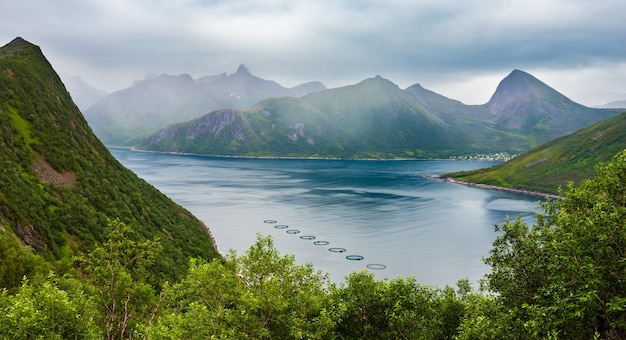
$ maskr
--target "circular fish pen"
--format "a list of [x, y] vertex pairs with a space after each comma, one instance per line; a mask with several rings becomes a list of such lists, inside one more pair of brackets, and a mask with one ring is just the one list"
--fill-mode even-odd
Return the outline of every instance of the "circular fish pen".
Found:
[[346, 249], [344, 248], [335, 247], [327, 249], [331, 252], [337, 253], [341, 253], [346, 252]]
[[286, 233], [289, 234], [296, 234], [300, 233], [300, 230], [292, 229], [286, 230]]
[[366, 267], [373, 270], [381, 270], [386, 269], [386, 265], [382, 264], [368, 264]]
[[354, 261], [359, 261], [364, 259], [364, 257], [360, 255], [350, 255], [346, 256], [346, 259]]
[[274, 224], [278, 222], [275, 220], [264, 220], [264, 223], [270, 224]]
[[310, 235], [304, 235], [299, 237], [302, 239], [305, 240], [313, 240], [317, 237]]
[[328, 245], [329, 243], [328, 241], [324, 241], [318, 240], [320, 241], [314, 241], [313, 244], [316, 245]]
[[288, 225], [275, 225], [274, 228], [279, 229], [287, 229], [288, 227]]

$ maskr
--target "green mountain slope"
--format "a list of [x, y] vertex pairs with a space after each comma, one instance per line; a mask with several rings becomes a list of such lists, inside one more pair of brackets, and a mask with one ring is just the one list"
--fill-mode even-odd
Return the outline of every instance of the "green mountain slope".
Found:
[[248, 110], [219, 110], [194, 120], [167, 128], [146, 139], [139, 147], [146, 150], [221, 155], [297, 157], [380, 158], [442, 158], [469, 154], [507, 152], [520, 153], [546, 141], [572, 132], [618, 113], [619, 111], [588, 108], [575, 103], [527, 73], [515, 70], [503, 80], [489, 102], [482, 105], [467, 105], [429, 91], [417, 84], [403, 90], [391, 82], [378, 76], [350, 86], [315, 92], [298, 99], [284, 97], [265, 100]]
[[559, 187], [565, 187], [567, 183], [571, 181], [578, 183], [583, 179], [593, 177], [595, 166], [598, 161], [607, 162], [616, 154], [626, 149], [626, 112], [625, 112], [563, 137], [556, 139], [532, 149], [509, 161], [490, 168], [444, 175], [465, 182], [478, 183], [510, 188], [522, 188], [527, 190], [551, 193], [557, 193]]
[[159, 237], [164, 248], [157, 271], [161, 279], [170, 279], [182, 274], [190, 256], [213, 258], [217, 253], [208, 232], [200, 221], [121, 165], [95, 136], [63, 85], [61, 81], [38, 47], [18, 37], [0, 49], [0, 157], [0, 232], [28, 246], [49, 260], [62, 259], [87, 251], [104, 238], [107, 219], [119, 219], [134, 228], [137, 239]]
[[418, 83], [406, 89], [415, 99], [419, 105], [432, 114], [438, 116], [450, 126], [455, 128], [457, 134], [463, 137], [465, 142], [461, 145], [467, 153], [476, 152], [480, 153], [503, 152], [519, 153], [531, 147], [531, 142], [528, 137], [521, 132], [513, 131], [503, 131], [490, 122], [491, 115], [485, 105], [466, 105], [460, 102], [443, 96], [424, 88]]
[[417, 105], [409, 94], [387, 80], [377, 77], [352, 86], [313, 93], [301, 98], [284, 97], [265, 100], [248, 110], [219, 110], [190, 122], [178, 124], [163, 130], [147, 139], [140, 147], [147, 150], [225, 155], [346, 158], [379, 158], [444, 157], [458, 151], [464, 140], [437, 117], [426, 112]]

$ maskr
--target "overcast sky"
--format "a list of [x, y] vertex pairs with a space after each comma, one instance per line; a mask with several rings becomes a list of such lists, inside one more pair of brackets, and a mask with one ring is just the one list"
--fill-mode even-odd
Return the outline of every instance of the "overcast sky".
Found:
[[621, 0], [342, 0], [53, 0], [0, 1], [0, 46], [19, 36], [39, 46], [60, 75], [78, 75], [91, 85], [109, 91], [125, 88], [148, 73], [189, 74], [193, 77], [235, 72], [239, 64], [244, 64], [257, 76], [291, 87], [307, 81], [317, 80], [329, 87], [345, 86], [379, 74], [404, 88], [416, 83], [441, 94], [468, 104], [483, 104], [493, 94], [499, 81], [514, 69], [524, 70], [576, 101], [586, 105], [594, 105], [626, 98], [626, 1]]

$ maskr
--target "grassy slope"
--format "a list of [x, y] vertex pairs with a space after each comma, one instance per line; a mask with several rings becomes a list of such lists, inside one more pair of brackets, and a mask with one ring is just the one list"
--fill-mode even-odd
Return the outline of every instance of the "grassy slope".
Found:
[[461, 181], [493, 185], [508, 188], [522, 188], [527, 190], [551, 193], [557, 193], [559, 187], [563, 187], [570, 181], [577, 183], [583, 179], [593, 177], [595, 166], [598, 161], [606, 162], [619, 152], [626, 149], [626, 112], [571, 134], [546, 143], [528, 151], [508, 162], [489, 168], [445, 175]]
[[183, 273], [189, 256], [212, 258], [218, 255], [209, 234], [200, 221], [121, 165], [95, 136], [74, 104], [61, 81], [37, 46], [20, 39], [0, 48], [0, 154], [0, 231], [19, 239], [50, 260], [65, 259], [88, 250], [105, 237], [106, 218], [117, 218], [134, 227], [136, 239], [159, 237], [165, 250], [159, 261], [159, 280], [173, 278]]
[[388, 81], [381, 78], [374, 78], [353, 86], [311, 94], [300, 99], [286, 97], [269, 99], [259, 103], [249, 110], [219, 110], [187, 123], [177, 124], [156, 134], [139, 147], [149, 150], [231, 155], [354, 158], [412, 158], [445, 157], [460, 150], [466, 141], [430, 113], [423, 111], [410, 96]]

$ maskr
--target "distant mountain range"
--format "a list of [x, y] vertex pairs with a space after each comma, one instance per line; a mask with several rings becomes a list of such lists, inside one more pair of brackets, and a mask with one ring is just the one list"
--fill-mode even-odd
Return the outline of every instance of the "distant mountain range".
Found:
[[189, 74], [183, 74], [178, 76], [164, 75], [147, 78], [134, 84], [130, 87], [110, 94], [84, 111], [85, 116], [96, 134], [105, 144], [118, 145], [134, 145], [152, 133], [171, 124], [189, 120], [217, 109], [228, 108], [247, 108], [266, 98], [288, 96], [301, 96], [311, 92], [327, 89], [324, 85], [318, 82], [307, 83], [293, 88], [286, 88], [273, 81], [265, 80], [252, 75], [245, 65], [240, 65], [237, 71], [229, 76], [225, 74], [202, 77], [194, 80]]
[[517, 69], [502, 80], [489, 102], [482, 105], [466, 105], [423, 88], [418, 84], [403, 90], [393, 83], [378, 76], [350, 86], [314, 92], [299, 98], [274, 98], [263, 100], [250, 109], [224, 109], [215, 111], [188, 122], [175, 124], [154, 134], [137, 147], [146, 150], [221, 155], [302, 157], [375, 158], [432, 158], [475, 153], [506, 152], [517, 153], [617, 114], [620, 110], [588, 108], [572, 101], [529, 74]]
[[626, 149], [626, 112], [625, 112], [573, 133], [545, 143], [522, 154], [505, 163], [500, 164], [490, 168], [444, 175], [464, 182], [484, 184], [507, 188], [522, 188], [528, 190], [549, 193], [557, 193], [559, 187], [565, 187], [569, 181], [577, 184], [583, 179], [592, 177], [595, 172], [595, 167], [598, 162], [607, 162], [616, 154]]
[[617, 101], [613, 101], [596, 107], [599, 108], [621, 108], [626, 109], [626, 100], [621, 100]]
[[69, 92], [74, 102], [82, 112], [96, 103], [107, 95], [107, 92], [94, 87], [85, 82], [80, 76], [64, 76], [62, 77], [65, 87]]

